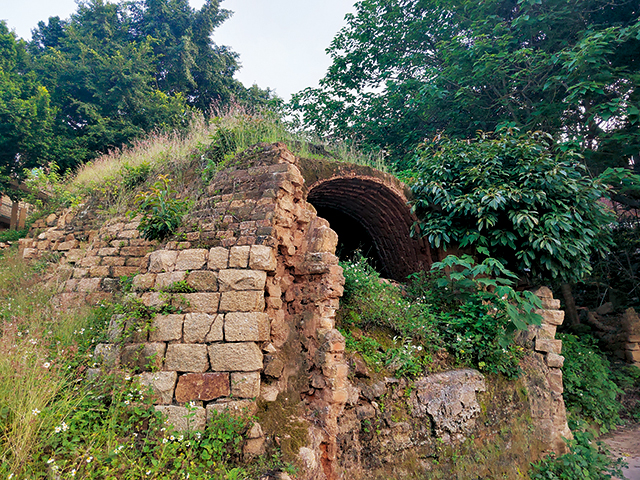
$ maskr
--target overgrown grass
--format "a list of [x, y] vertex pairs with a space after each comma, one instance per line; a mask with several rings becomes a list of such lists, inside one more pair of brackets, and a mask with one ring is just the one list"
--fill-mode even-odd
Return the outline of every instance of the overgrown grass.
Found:
[[93, 352], [96, 344], [105, 340], [105, 330], [116, 305], [102, 305], [66, 311], [57, 308], [52, 302], [56, 290], [55, 277], [47, 274], [48, 265], [44, 261], [29, 265], [22, 261], [14, 250], [0, 258], [0, 294], [4, 300], [0, 307], [0, 478], [25, 479], [77, 478], [90, 479], [161, 479], [172, 480], [184, 478], [207, 480], [257, 477], [266, 470], [285, 468], [277, 451], [248, 463], [242, 461], [242, 444], [253, 419], [222, 414], [216, 416], [203, 431], [173, 432], [154, 408], [151, 393], [137, 385], [129, 372], [116, 370], [95, 377]]
[[123, 214], [131, 209], [136, 194], [148, 187], [162, 174], [171, 178], [173, 188], [180, 193], [180, 197], [195, 200], [202, 194], [204, 187], [219, 169], [225, 168], [236, 154], [257, 143], [283, 142], [298, 155], [311, 158], [326, 155], [338, 161], [372, 166], [382, 170], [386, 169], [383, 157], [362, 154], [352, 145], [342, 142], [330, 144], [303, 132], [292, 132], [284, 122], [271, 113], [249, 114], [240, 107], [233, 106], [221, 111], [209, 121], [196, 116], [187, 130], [180, 133], [158, 132], [136, 140], [130, 146], [114, 150], [82, 166], [74, 173], [60, 176], [54, 164], [47, 169], [34, 170], [27, 181], [33, 188], [49, 194], [48, 209], [35, 197], [29, 200], [49, 212], [61, 207], [76, 206], [89, 202], [109, 216]]

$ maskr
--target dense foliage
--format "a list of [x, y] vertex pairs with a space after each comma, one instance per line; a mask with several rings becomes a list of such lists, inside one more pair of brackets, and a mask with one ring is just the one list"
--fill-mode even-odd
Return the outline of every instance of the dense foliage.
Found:
[[441, 132], [456, 138], [471, 138], [477, 130], [489, 131], [506, 122], [526, 130], [543, 130], [552, 133], [556, 140], [578, 143], [590, 165], [601, 171], [606, 166], [628, 166], [628, 157], [637, 155], [640, 147], [638, 98], [640, 94], [640, 28], [638, 3], [627, 0], [492, 0], [480, 2], [468, 0], [362, 0], [355, 4], [355, 14], [347, 15], [347, 25], [337, 34], [328, 50], [333, 62], [318, 88], [307, 88], [293, 97], [292, 107], [303, 115], [303, 123], [320, 133], [352, 137], [369, 147], [388, 149], [394, 158], [410, 158], [414, 145]]
[[576, 336], [567, 334], [559, 334], [558, 338], [563, 341], [563, 353], [565, 360], [563, 367], [564, 401], [570, 412], [592, 423], [596, 424], [606, 431], [616, 425], [620, 420], [619, 413], [621, 405], [617, 397], [623, 392], [612, 379], [610, 363], [597, 347], [594, 340], [587, 335]]
[[[362, 257], [342, 263], [345, 277], [345, 290], [338, 315], [339, 325], [347, 340], [347, 348], [360, 352], [366, 361], [375, 366], [385, 364], [399, 375], [414, 376], [424, 373], [429, 367], [436, 352], [442, 347], [447, 350], [453, 363], [464, 366], [471, 366], [485, 372], [502, 374], [509, 378], [517, 377], [519, 373], [518, 361], [523, 349], [514, 343], [514, 333], [518, 327], [526, 328], [528, 323], [539, 323], [540, 318], [532, 313], [540, 304], [530, 295], [520, 295], [507, 286], [509, 280], [488, 278], [492, 262], [475, 266], [468, 257], [457, 260], [450, 256], [445, 263], [434, 265], [434, 274], [415, 274], [410, 280], [405, 290], [382, 280]], [[448, 276], [443, 272], [455, 264], [461, 271]], [[488, 283], [497, 288], [492, 292], [486, 290]], [[507, 299], [520, 307], [516, 309]], [[380, 328], [383, 334], [375, 334]]]
[[511, 270], [547, 282], [578, 279], [591, 271], [590, 257], [607, 249], [610, 244], [609, 225], [614, 219], [600, 201], [605, 189], [587, 174], [577, 158], [568, 152], [552, 152], [551, 137], [539, 133], [521, 135], [512, 129], [503, 129], [494, 136], [481, 133], [475, 141], [460, 141], [443, 138], [419, 146], [412, 187], [422, 235], [435, 247], [445, 247], [450, 244], [466, 247], [482, 247], [488, 255], [502, 260]]
[[613, 478], [624, 478], [623, 469], [626, 464], [622, 459], [612, 459], [608, 447], [603, 442], [595, 441], [594, 435], [585, 428], [584, 424], [572, 422], [570, 426], [574, 435], [574, 439], [569, 441], [568, 445], [571, 451], [558, 457], [551, 455], [534, 464], [529, 474], [532, 480], [609, 480]]

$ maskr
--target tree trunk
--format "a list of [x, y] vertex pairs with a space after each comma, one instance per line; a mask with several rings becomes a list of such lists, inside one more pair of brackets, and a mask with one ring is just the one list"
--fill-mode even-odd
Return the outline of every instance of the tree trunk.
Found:
[[564, 282], [561, 286], [561, 291], [564, 298], [566, 308], [565, 309], [565, 323], [568, 325], [576, 325], [580, 323], [577, 310], [571, 288], [570, 284]]

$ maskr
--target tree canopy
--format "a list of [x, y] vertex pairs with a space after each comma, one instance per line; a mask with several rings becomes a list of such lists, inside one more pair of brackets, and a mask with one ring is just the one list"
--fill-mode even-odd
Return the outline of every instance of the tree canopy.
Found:
[[232, 13], [219, 7], [220, 0], [206, 0], [200, 9], [191, 8], [188, 0], [121, 0], [115, 3], [104, 0], [81, 0], [75, 13], [67, 21], [54, 16], [34, 28], [31, 42], [18, 41], [4, 24], [0, 27], [0, 144], [2, 148], [0, 166], [3, 175], [18, 179], [23, 169], [56, 161], [63, 171], [110, 149], [119, 147], [144, 134], [155, 130], [180, 129], [187, 126], [194, 112], [208, 113], [212, 105], [222, 106], [232, 101], [253, 105], [262, 105], [272, 101], [272, 94], [255, 86], [248, 89], [232, 77], [238, 68], [238, 55], [225, 46], [216, 45], [212, 39], [214, 31]]
[[477, 130], [490, 131], [505, 123], [523, 129], [551, 132], [557, 140], [578, 145], [590, 166], [600, 172], [609, 166], [627, 166], [629, 159], [640, 151], [638, 128], [640, 92], [640, 9], [634, 0], [492, 0], [481, 2], [470, 0], [361, 0], [355, 5], [356, 13], [348, 16], [346, 26], [337, 34], [328, 50], [333, 62], [318, 88], [307, 88], [293, 97], [292, 108], [302, 114], [303, 124], [322, 134], [348, 136], [370, 148], [386, 149], [395, 158], [410, 159], [412, 150], [418, 143], [441, 132], [455, 138], [472, 138]]

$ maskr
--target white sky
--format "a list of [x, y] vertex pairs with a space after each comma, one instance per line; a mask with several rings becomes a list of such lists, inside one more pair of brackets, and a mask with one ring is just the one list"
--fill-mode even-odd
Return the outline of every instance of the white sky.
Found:
[[[316, 86], [319, 79], [323, 77], [330, 63], [330, 59], [324, 52], [337, 32], [344, 24], [344, 15], [351, 10], [355, 0], [223, 0], [221, 7], [235, 12], [232, 17], [214, 32], [213, 41], [218, 44], [226, 45], [239, 54], [242, 67], [235, 77], [248, 87], [255, 83], [263, 88], [270, 87], [287, 101], [291, 94], [310, 86]], [[31, 39], [31, 31], [41, 19], [45, 21], [51, 16], [59, 16], [64, 19], [76, 10], [75, 0], [0, 0], [0, 19], [7, 21], [7, 25], [21, 37]], [[193, 7], [199, 8], [205, 0], [189, 0]]]

